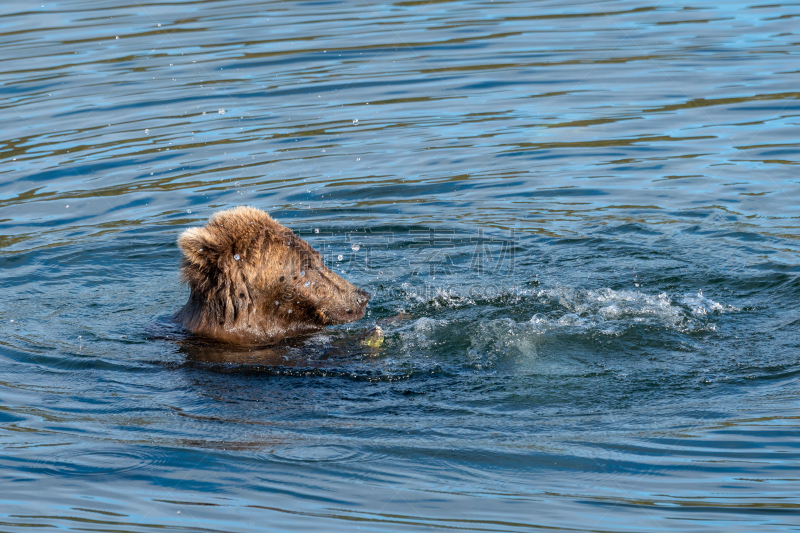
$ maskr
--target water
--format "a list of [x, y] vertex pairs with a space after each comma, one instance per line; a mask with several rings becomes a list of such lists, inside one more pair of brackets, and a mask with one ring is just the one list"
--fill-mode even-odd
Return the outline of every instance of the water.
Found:
[[[739, 2], [661, 5], [638, 2], [267, 2], [227, 1], [151, 3], [108, 1], [36, 4], [6, 2], [1, 6], [0, 169], [0, 422], [1, 529], [9, 532], [35, 527], [122, 531], [405, 530], [786, 531], [800, 524], [797, 390], [800, 373], [798, 146], [798, 5]], [[270, 348], [248, 352], [194, 340], [168, 320], [188, 297], [178, 280], [176, 236], [221, 209], [244, 204], [262, 207], [321, 251], [332, 269], [374, 294], [366, 319]], [[358, 339], [379, 321], [386, 335], [384, 346], [366, 346]]]

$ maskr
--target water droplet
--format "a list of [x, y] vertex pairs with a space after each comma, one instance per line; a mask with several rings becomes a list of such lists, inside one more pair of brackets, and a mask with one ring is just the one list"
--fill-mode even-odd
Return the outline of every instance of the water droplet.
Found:
[[70, 205], [66, 205], [66, 208], [70, 207], [68, 206]]
[[199, 252], [202, 252], [203, 250], [203, 248], [201, 248], [200, 247]]
[[358, 119], [354, 119], [353, 121], [353, 125], [358, 125]]
[[343, 255], [338, 255], [337, 259], [340, 261], [343, 260]]
[[240, 186], [239, 182], [235, 182], [235, 187], [240, 187]]
[[357, 158], [357, 161], [360, 161], [360, 158]]
[[358, 244], [353, 244], [351, 247], [352, 251], [356, 252], [360, 250], [360, 245]]
[[307, 282], [304, 284], [304, 287], [308, 287], [310, 284], [311, 283]]
[[300, 274], [300, 276], [305, 276], [305, 271], [301, 271]]
[[192, 213], [191, 209], [189, 209], [188, 208], [187, 213], [190, 214]]
[[221, 115], [225, 114], [225, 110], [222, 108], [220, 108], [218, 112]]
[[291, 308], [290, 310], [289, 308], [288, 313], [291, 314], [292, 312]]
[[319, 229], [317, 228], [315, 228], [314, 231], [314, 233], [319, 233]]
[[325, 153], [325, 149], [322, 149], [322, 152]]
[[279, 301], [276, 301], [274, 302], [276, 306], [279, 305]]
[[206, 114], [205, 110], [203, 113], [202, 111], [202, 115], [206, 115]]
[[119, 38], [119, 36], [116, 36], [116, 40], [120, 39]]
[[237, 254], [235, 256], [234, 254], [234, 258], [236, 261], [240, 260], [240, 256], [241, 255]]

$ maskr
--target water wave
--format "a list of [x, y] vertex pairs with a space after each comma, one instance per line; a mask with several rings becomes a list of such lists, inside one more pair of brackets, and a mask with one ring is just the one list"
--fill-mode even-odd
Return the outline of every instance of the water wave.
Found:
[[713, 318], [723, 313], [739, 311], [737, 307], [720, 304], [704, 296], [701, 291], [695, 294], [685, 294], [675, 299], [665, 292], [649, 294], [640, 290], [615, 290], [608, 288], [581, 290], [567, 288], [541, 289], [535, 296], [543, 304], [557, 304], [556, 309], [548, 314], [537, 313], [529, 320], [534, 330], [541, 332], [566, 328], [588, 331], [592, 330], [609, 335], [618, 335], [632, 328], [644, 325], [686, 333], [703, 330], [712, 330], [716, 328]]

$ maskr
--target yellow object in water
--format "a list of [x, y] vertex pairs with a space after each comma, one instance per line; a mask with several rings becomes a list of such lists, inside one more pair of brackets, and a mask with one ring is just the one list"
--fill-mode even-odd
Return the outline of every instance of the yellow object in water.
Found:
[[376, 326], [366, 333], [362, 339], [361, 343], [366, 346], [376, 348], [382, 346], [384, 342], [385, 335], [383, 331], [380, 326]]

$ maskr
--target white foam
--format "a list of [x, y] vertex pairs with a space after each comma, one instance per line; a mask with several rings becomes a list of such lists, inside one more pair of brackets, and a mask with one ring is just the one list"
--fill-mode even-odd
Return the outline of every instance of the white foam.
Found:
[[698, 316], [706, 316], [716, 312], [720, 313], [732, 311], [738, 311], [741, 309], [728, 305], [729, 306], [724, 306], [707, 298], [702, 295], [702, 291], [700, 291], [695, 295], [686, 295], [682, 298], [681, 303], [690, 308], [693, 315]]
[[740, 310], [732, 306], [724, 306], [703, 296], [702, 292], [682, 296], [677, 304], [667, 293], [650, 294], [639, 290], [615, 290], [607, 288], [584, 290], [562, 287], [538, 290], [534, 296], [543, 304], [557, 305], [561, 310], [546, 316], [540, 313], [535, 314], [530, 321], [539, 331], [558, 328], [594, 329], [606, 334], [618, 334], [630, 328], [645, 324], [684, 332], [703, 329], [714, 330], [716, 325], [709, 322], [709, 318], [718, 314]]

